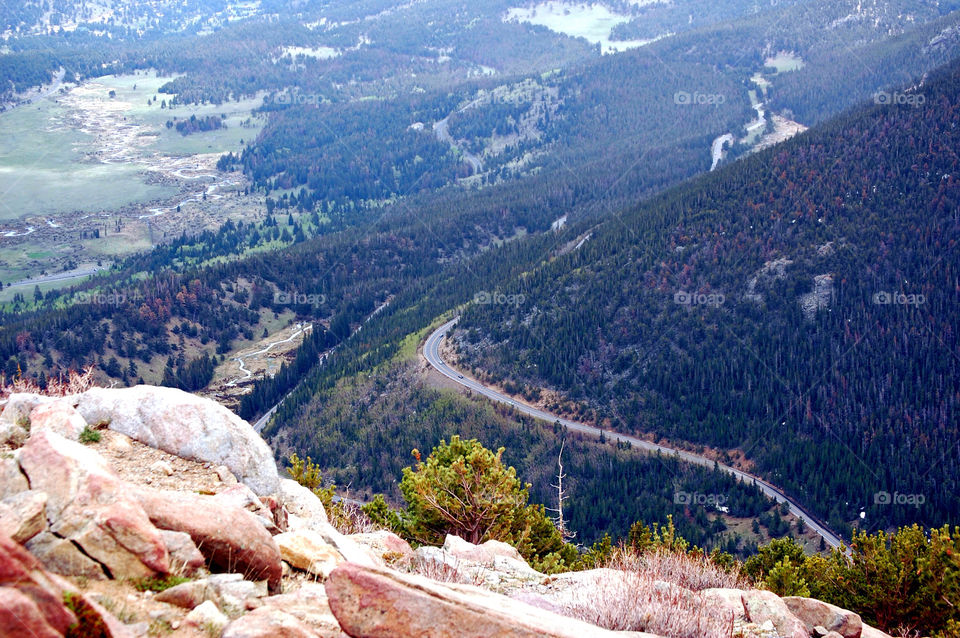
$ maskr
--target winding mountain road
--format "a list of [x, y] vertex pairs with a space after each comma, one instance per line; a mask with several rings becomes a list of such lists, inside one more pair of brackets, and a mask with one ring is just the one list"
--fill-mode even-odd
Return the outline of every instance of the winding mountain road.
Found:
[[471, 165], [474, 175], [481, 173], [483, 170], [483, 165], [482, 160], [475, 155], [459, 148], [449, 132], [449, 116], [433, 124], [434, 132], [438, 140], [448, 144], [459, 151], [463, 160]]
[[107, 268], [100, 266], [76, 269], [71, 271], [36, 277], [20, 281], [7, 284], [8, 288], [31, 286], [39, 284], [67, 280], [89, 276], [101, 270], [105, 270]]
[[787, 502], [791, 513], [820, 535], [830, 547], [840, 547], [843, 542], [841, 538], [816, 519], [798, 503], [790, 498], [781, 490], [761, 478], [694, 453], [654, 443], [632, 436], [566, 419], [534, 407], [515, 399], [466, 376], [446, 363], [439, 354], [439, 347], [448, 332], [457, 322], [456, 318], [443, 324], [428, 337], [423, 346], [423, 354], [429, 364], [446, 377], [458, 384], [492, 400], [509, 405], [521, 413], [551, 423], [558, 422], [569, 430], [599, 437], [602, 433], [607, 438], [628, 443], [633, 447], [647, 452], [675, 456], [686, 462], [710, 468], [716, 467], [741, 481], [754, 483], [767, 496], [779, 503]]

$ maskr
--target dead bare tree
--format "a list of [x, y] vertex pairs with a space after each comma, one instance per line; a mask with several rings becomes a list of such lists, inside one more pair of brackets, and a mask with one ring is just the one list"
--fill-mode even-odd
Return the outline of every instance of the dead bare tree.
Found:
[[563, 470], [562, 460], [562, 456], [565, 444], [565, 439], [561, 442], [561, 447], [558, 456], [558, 469], [557, 484], [551, 486], [557, 489], [558, 495], [558, 504], [557, 508], [547, 508], [547, 510], [556, 514], [553, 520], [554, 525], [560, 533], [562, 538], [565, 542], [575, 537], [576, 533], [567, 528], [563, 512], [564, 501], [567, 497], [563, 487], [563, 480], [566, 476]]

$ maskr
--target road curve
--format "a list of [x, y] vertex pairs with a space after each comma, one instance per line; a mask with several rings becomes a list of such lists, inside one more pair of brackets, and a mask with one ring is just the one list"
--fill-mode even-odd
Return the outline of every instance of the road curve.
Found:
[[7, 284], [7, 288], [30, 286], [45, 283], [67, 280], [89, 276], [107, 268], [98, 266], [84, 269], [77, 269], [66, 272], [36, 277]]
[[458, 149], [456, 142], [449, 133], [449, 128], [448, 117], [447, 117], [433, 124], [433, 129], [438, 141], [445, 142], [461, 152], [462, 159], [471, 165], [474, 175], [481, 173], [483, 169], [483, 163], [477, 156], [462, 149]]
[[562, 418], [524, 403], [467, 377], [447, 364], [439, 355], [439, 345], [459, 318], [455, 318], [443, 324], [428, 337], [423, 346], [423, 354], [429, 364], [439, 372], [456, 383], [492, 400], [509, 405], [521, 413], [551, 423], [558, 422], [569, 430], [595, 436], [603, 435], [608, 438], [628, 443], [633, 447], [652, 453], [660, 452], [665, 455], [677, 457], [683, 461], [710, 468], [715, 466], [742, 481], [755, 483], [764, 494], [780, 503], [788, 503], [790, 512], [819, 534], [830, 547], [840, 547], [843, 542], [841, 538], [812, 516], [798, 503], [790, 498], [781, 490], [761, 478], [697, 454], [653, 443], [636, 437]]

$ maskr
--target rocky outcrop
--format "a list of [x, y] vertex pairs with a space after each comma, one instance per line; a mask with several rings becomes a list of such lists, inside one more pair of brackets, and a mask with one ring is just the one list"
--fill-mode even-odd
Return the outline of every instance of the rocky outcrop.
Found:
[[23, 425], [0, 420], [0, 445], [8, 445], [12, 447], [21, 447], [28, 437], [28, 430]]
[[318, 638], [316, 633], [307, 625], [292, 615], [276, 607], [261, 607], [233, 621], [225, 628], [221, 638]]
[[368, 552], [385, 563], [395, 562], [412, 557], [413, 550], [409, 543], [392, 532], [385, 530], [350, 535], [350, 538]]
[[282, 572], [279, 549], [271, 536], [257, 517], [247, 511], [219, 503], [212, 498], [183, 492], [169, 492], [138, 487], [131, 491], [155, 526], [161, 529], [183, 532], [189, 535], [212, 568], [229, 573], [241, 572], [250, 580], [267, 580], [271, 591], [278, 591]]
[[221, 504], [248, 511], [258, 517], [271, 534], [276, 534], [282, 531], [275, 522], [273, 513], [249, 487], [243, 484], [232, 484], [222, 490], [212, 497], [216, 501]]
[[[6, 536], [0, 534], [0, 636], [22, 636], [60, 638], [67, 635], [69, 630], [76, 636], [102, 636], [106, 638], [127, 638], [128, 634], [120, 623], [107, 612], [80, 593], [44, 571], [40, 564], [29, 552]], [[66, 607], [68, 601], [73, 609]]]
[[524, 638], [571, 638], [589, 636], [600, 638], [620, 635], [574, 619], [558, 615], [476, 587], [443, 585], [423, 577], [403, 574], [390, 570], [345, 563], [331, 573], [326, 588], [330, 606], [344, 631], [357, 638], [396, 638], [430, 636], [434, 638], [485, 638], [489, 636]]
[[42, 532], [24, 544], [30, 553], [40, 561], [47, 570], [56, 574], [76, 577], [93, 580], [102, 580], [108, 578], [102, 565], [85, 554], [72, 542], [48, 532]]
[[[33, 415], [38, 423], [22, 448], [1, 459], [0, 528], [23, 544], [51, 570], [61, 574], [92, 579], [119, 578], [135, 580], [169, 573], [174, 566], [178, 573], [193, 573], [204, 567], [231, 572], [240, 571], [255, 580], [266, 580], [273, 592], [279, 589], [281, 570], [279, 551], [269, 531], [279, 531], [273, 519], [283, 513], [275, 498], [267, 497], [268, 507], [246, 485], [234, 484], [215, 497], [183, 492], [168, 492], [131, 484], [119, 478], [96, 451], [56, 433], [77, 431], [81, 419], [68, 400], [21, 395], [5, 407], [8, 417], [22, 420], [24, 413]], [[204, 419], [223, 410], [212, 401], [190, 398], [210, 404], [193, 415]], [[117, 407], [118, 414], [138, 413], [128, 407]], [[76, 399], [82, 404], [86, 394]], [[125, 395], [132, 402], [137, 396]]]
[[244, 579], [243, 574], [216, 574], [208, 577], [191, 581], [177, 585], [157, 594], [156, 600], [191, 610], [208, 601], [216, 605], [218, 609], [233, 615], [239, 614], [258, 605], [260, 600], [269, 596], [265, 581], [256, 582]]
[[445, 574], [450, 577], [461, 582], [482, 583], [489, 588], [501, 591], [514, 589], [528, 583], [540, 582], [545, 575], [532, 569], [513, 547], [494, 541], [488, 541], [480, 545], [474, 545], [456, 536], [448, 535], [442, 547], [422, 546], [414, 550], [412, 558], [413, 562], [429, 573]]
[[311, 490], [290, 479], [280, 479], [277, 496], [279, 501], [291, 515], [295, 517], [305, 526], [328, 524], [328, 518], [322, 502]]
[[345, 560], [351, 562], [363, 565], [372, 566], [382, 565], [382, 561], [364, 548], [350, 536], [341, 533], [328, 523], [318, 523], [309, 526], [309, 529], [317, 531], [327, 543], [334, 547]]
[[834, 279], [832, 274], [822, 274], [814, 277], [813, 282], [813, 291], [799, 296], [799, 302], [803, 313], [807, 320], [811, 320], [819, 310], [829, 307], [833, 301], [834, 295]]
[[801, 597], [784, 597], [783, 601], [788, 609], [799, 619], [803, 622], [808, 633], [813, 635], [815, 627], [819, 626], [839, 634], [845, 638], [860, 638], [863, 626], [860, 616], [854, 613], [816, 599]]
[[447, 535], [442, 548], [446, 552], [456, 558], [485, 564], [493, 565], [497, 557], [506, 558], [517, 561], [524, 561], [517, 549], [506, 543], [494, 540], [489, 540], [479, 545], [475, 545], [455, 535]]
[[30, 423], [31, 432], [38, 432], [44, 430], [48, 430], [73, 441], [79, 440], [81, 434], [87, 426], [87, 422], [68, 401], [64, 400], [40, 403], [30, 411], [28, 418]]
[[719, 614], [728, 615], [735, 620], [746, 618], [746, 611], [743, 603], [741, 590], [728, 588], [711, 588], [699, 592], [704, 605], [717, 610]]
[[185, 576], [191, 576], [206, 565], [204, 557], [190, 536], [186, 533], [168, 530], [160, 530], [161, 537], [168, 552], [171, 569], [174, 573]]
[[811, 638], [803, 622], [791, 613], [783, 599], [771, 592], [763, 590], [749, 590], [743, 592], [742, 599], [747, 619], [756, 625], [762, 625], [767, 622], [771, 623], [781, 638]]
[[138, 441], [182, 458], [224, 465], [240, 480], [260, 496], [276, 493], [278, 488], [278, 475], [272, 451], [251, 426], [226, 408], [212, 401], [172, 388], [137, 386], [131, 388], [115, 389], [93, 388], [79, 396], [77, 410], [89, 424], [101, 423]]
[[18, 494], [29, 489], [29, 485], [26, 478], [21, 469], [18, 461], [19, 453], [19, 449], [13, 454], [0, 456], [0, 499], [5, 499]]
[[76, 616], [63, 605], [63, 590], [44, 573], [37, 560], [16, 543], [6, 536], [0, 536], [0, 635], [7, 636], [27, 635], [48, 636], [63, 636], [70, 625], [77, 621]]
[[16, 447], [22, 446], [26, 440], [31, 430], [30, 414], [33, 409], [42, 404], [51, 403], [62, 399], [27, 393], [13, 393], [8, 397], [0, 416], [0, 444], [7, 444]]
[[[193, 579], [160, 592], [127, 593], [126, 600], [155, 607], [132, 628], [144, 636], [156, 620], [194, 636], [212, 633], [227, 638], [464, 637], [495, 635], [509, 637], [625, 636], [659, 638], [648, 633], [607, 631], [593, 624], [652, 628], [671, 635], [728, 635], [730, 629], [746, 638], [890, 638], [862, 623], [856, 614], [809, 598], [781, 598], [767, 591], [728, 589], [692, 590], [648, 577], [641, 601], [637, 594], [638, 575], [609, 568], [549, 576], [532, 569], [514, 547], [494, 540], [475, 545], [455, 536], [447, 536], [442, 547], [412, 547], [388, 530], [346, 535], [333, 528], [317, 495], [293, 481], [276, 479], [276, 467], [265, 444], [249, 427], [210, 401], [167, 389], [136, 388], [128, 390], [94, 390], [66, 399], [14, 394], [0, 415], [0, 435], [14, 427], [24, 445], [0, 457], [0, 635], [64, 636], [75, 621], [87, 634], [121, 638], [129, 631], [94, 601], [108, 602], [102, 594], [83, 595], [51, 571], [88, 580], [133, 579], [170, 573], [194, 575]], [[101, 442], [86, 446], [72, 440], [88, 425], [110, 425]], [[662, 613], [672, 622], [686, 615], [700, 623], [691, 634], [687, 625], [649, 623], [650, 612]], [[629, 622], [612, 623], [610, 611], [630, 610]], [[605, 616], [592, 612], [602, 600]]]
[[162, 539], [141, 506], [131, 495], [128, 487], [109, 470], [101, 457], [90, 449], [45, 429], [33, 434], [19, 453], [19, 463], [33, 490], [40, 490], [47, 495], [46, 513], [51, 533], [78, 546], [84, 554], [102, 565], [109, 575], [118, 578], [141, 578], [169, 572], [168, 554]]
[[18, 589], [0, 587], [0, 635], [7, 636], [33, 636], [37, 638], [60, 638], [64, 633], [68, 625], [75, 620], [72, 616], [66, 619], [60, 632], [52, 623], [57, 619], [47, 618], [30, 598]]
[[325, 587], [321, 584], [307, 581], [300, 584], [300, 588], [294, 591], [280, 595], [270, 597], [263, 600], [263, 606], [276, 608], [294, 617], [311, 629], [318, 638], [344, 638], [348, 635], [343, 633], [337, 620], [330, 608]]
[[343, 556], [318, 533], [309, 529], [300, 529], [276, 535], [274, 539], [278, 546], [282, 558], [293, 567], [325, 579], [335, 567], [344, 561]]
[[229, 618], [219, 610], [217, 606], [211, 601], [206, 601], [195, 608], [186, 615], [183, 625], [196, 628], [206, 632], [211, 635], [219, 635], [229, 622]]
[[18, 543], [23, 544], [47, 528], [47, 522], [45, 512], [47, 497], [46, 493], [36, 490], [27, 490], [0, 500], [0, 535], [8, 536]]

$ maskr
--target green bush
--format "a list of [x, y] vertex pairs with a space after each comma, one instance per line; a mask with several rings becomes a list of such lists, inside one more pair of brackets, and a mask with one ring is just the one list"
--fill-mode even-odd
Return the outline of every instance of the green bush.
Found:
[[164, 591], [173, 587], [190, 581], [191, 579], [186, 577], [170, 575], [159, 577], [150, 577], [141, 579], [133, 582], [134, 587], [140, 592], [151, 591], [157, 593]]
[[833, 550], [827, 558], [816, 556], [806, 559], [805, 576], [813, 596], [860, 614], [866, 622], [888, 632], [902, 627], [928, 635], [957, 636], [950, 628], [960, 621], [960, 527], [925, 530], [916, 525], [901, 528], [891, 535], [881, 531], [871, 535], [865, 532], [854, 531], [849, 555], [840, 549]]
[[798, 596], [809, 597], [811, 593], [803, 574], [804, 563], [794, 564], [789, 557], [785, 557], [776, 563], [766, 576], [765, 583], [768, 589], [781, 596]]
[[441, 441], [424, 462], [417, 450], [412, 451], [418, 463], [404, 469], [400, 488], [407, 505], [406, 511], [392, 512], [380, 496], [364, 508], [364, 512], [375, 522], [391, 529], [415, 544], [440, 545], [447, 534], [457, 535], [473, 544], [496, 539], [513, 545], [534, 568], [549, 573], [567, 570], [578, 560], [576, 547], [566, 544], [542, 505], [528, 504], [529, 486], [518, 479], [514, 468], [505, 466], [502, 461], [503, 447], [496, 452], [487, 449], [475, 439], [463, 440], [454, 435], [449, 442]]
[[96, 443], [100, 441], [102, 436], [100, 432], [94, 429], [89, 426], [85, 426], [79, 436], [79, 441], [85, 444]]
[[795, 595], [782, 593], [766, 582], [770, 573], [780, 564], [783, 570], [787, 564], [792, 565], [796, 570], [803, 567], [807, 558], [804, 551], [803, 547], [790, 537], [772, 539], [768, 544], [758, 548], [758, 553], [748, 559], [744, 565], [744, 572], [756, 582], [766, 584], [769, 589], [780, 595]]
[[101, 616], [78, 594], [68, 591], [63, 594], [63, 603], [74, 614], [77, 620], [67, 628], [66, 638], [105, 638], [111, 635]]

